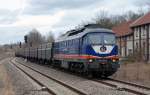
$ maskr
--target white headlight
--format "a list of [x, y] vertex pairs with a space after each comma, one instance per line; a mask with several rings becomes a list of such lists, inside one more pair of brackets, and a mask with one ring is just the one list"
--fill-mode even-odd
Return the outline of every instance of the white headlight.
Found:
[[93, 62], [92, 58], [91, 60], [90, 58], [89, 62]]
[[111, 61], [116, 62], [116, 60], [114, 59]]

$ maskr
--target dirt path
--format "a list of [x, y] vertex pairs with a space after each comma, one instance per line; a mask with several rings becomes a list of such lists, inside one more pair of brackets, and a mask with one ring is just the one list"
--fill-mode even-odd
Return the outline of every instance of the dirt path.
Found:
[[5, 61], [0, 61], [0, 95], [15, 95], [14, 90], [13, 92], [13, 87], [11, 83], [10, 78], [8, 74], [4, 65], [2, 63]]

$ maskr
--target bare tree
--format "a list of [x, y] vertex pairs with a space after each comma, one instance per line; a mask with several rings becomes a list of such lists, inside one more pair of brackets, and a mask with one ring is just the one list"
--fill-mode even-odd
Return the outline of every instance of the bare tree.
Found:
[[108, 12], [104, 11], [100, 11], [98, 15], [96, 16], [97, 17], [93, 19], [96, 24], [99, 24], [100, 27], [105, 28], [111, 28], [112, 27], [112, 23], [111, 18], [108, 14]]
[[54, 33], [53, 35], [52, 31], [50, 31], [47, 38], [46, 37], [46, 42], [50, 43], [54, 42], [55, 38], [54, 37]]
[[79, 26], [83, 26], [89, 24], [97, 24], [102, 28], [106, 28], [110, 29], [115, 26], [123, 22], [125, 22], [131, 20], [135, 20], [140, 17], [144, 15], [146, 13], [148, 12], [146, 12], [141, 9], [140, 8], [138, 12], [129, 11], [121, 15], [111, 15], [106, 11], [101, 11], [97, 14], [95, 18], [93, 18], [91, 22], [86, 23], [86, 22], [79, 24]]
[[138, 9], [140, 10], [136, 13], [132, 11], [128, 11], [128, 12], [124, 14], [124, 16], [126, 19], [127, 20], [135, 20], [144, 15], [144, 11], [142, 9]]
[[36, 46], [45, 42], [45, 40], [44, 36], [41, 35], [38, 31], [39, 30], [33, 29], [32, 29], [27, 36], [27, 45], [30, 46]]

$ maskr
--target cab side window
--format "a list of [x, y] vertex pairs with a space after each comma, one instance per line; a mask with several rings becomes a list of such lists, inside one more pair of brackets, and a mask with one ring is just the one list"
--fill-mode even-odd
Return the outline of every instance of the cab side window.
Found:
[[83, 44], [86, 45], [88, 44], [88, 37], [86, 36], [84, 37], [83, 38]]

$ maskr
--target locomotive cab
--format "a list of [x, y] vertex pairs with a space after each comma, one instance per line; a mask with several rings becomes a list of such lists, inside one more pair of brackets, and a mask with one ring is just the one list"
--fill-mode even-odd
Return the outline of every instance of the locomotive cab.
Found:
[[119, 66], [118, 61], [119, 63], [118, 52], [118, 48], [116, 44], [116, 37], [114, 33], [113, 32], [109, 32], [101, 31], [103, 32], [96, 31], [98, 32], [92, 32], [88, 33], [83, 37], [82, 52], [83, 54], [87, 55], [87, 57], [88, 69], [92, 71], [98, 71], [101, 75], [108, 76], [112, 75], [113, 73], [117, 71], [117, 69]]

